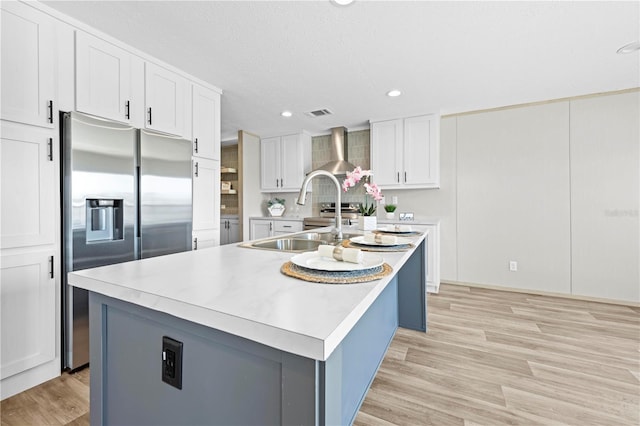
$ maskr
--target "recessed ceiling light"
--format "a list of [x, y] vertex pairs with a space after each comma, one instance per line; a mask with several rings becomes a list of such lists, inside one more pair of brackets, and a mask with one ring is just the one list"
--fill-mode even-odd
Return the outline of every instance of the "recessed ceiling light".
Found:
[[400, 96], [402, 92], [399, 90], [395, 90], [395, 89], [388, 92], [387, 91], [387, 96], [391, 97], [395, 97]]
[[626, 54], [635, 52], [640, 50], [640, 42], [636, 41], [628, 44], [618, 49], [617, 52], [619, 54]]
[[281, 114], [282, 117], [287, 117], [287, 118], [292, 116], [292, 112], [290, 111], [283, 111]]
[[342, 6], [346, 6], [352, 3], [355, 0], [331, 0], [336, 4]]

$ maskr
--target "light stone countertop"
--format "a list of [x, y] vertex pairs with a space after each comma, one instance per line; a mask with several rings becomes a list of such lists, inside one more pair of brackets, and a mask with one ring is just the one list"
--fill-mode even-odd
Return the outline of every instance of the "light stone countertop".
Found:
[[285, 215], [281, 216], [255, 216], [249, 217], [250, 221], [251, 219], [264, 220], [275, 220], [298, 221], [302, 222], [304, 218], [302, 217], [288, 216]]
[[[245, 248], [234, 244], [216, 247], [123, 263], [69, 273], [68, 281], [72, 285], [220, 330], [282, 350], [317, 360], [326, 360], [410, 256], [412, 251], [379, 253], [394, 270], [392, 274], [379, 280], [366, 283], [340, 285], [312, 283], [285, 276], [279, 268], [295, 254], [291, 253]], [[426, 227], [413, 226], [413, 230], [429, 232]], [[423, 235], [413, 238], [416, 245], [424, 239]], [[345, 232], [358, 232], [352, 227], [344, 227]]]

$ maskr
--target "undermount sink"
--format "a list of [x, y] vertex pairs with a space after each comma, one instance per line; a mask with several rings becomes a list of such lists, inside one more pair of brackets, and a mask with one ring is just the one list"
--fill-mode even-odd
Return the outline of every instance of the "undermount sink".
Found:
[[290, 238], [279, 238], [275, 239], [260, 241], [250, 244], [250, 247], [274, 250], [294, 252], [315, 251], [319, 245], [326, 244], [324, 241], [304, 239]]
[[[336, 235], [329, 232], [305, 232], [307, 233], [299, 234], [292, 237], [295, 238], [299, 238], [311, 240], [317, 240], [326, 242], [330, 244], [336, 244], [341, 241], [336, 239]], [[345, 240], [358, 235], [359, 234], [353, 234], [343, 233], [343, 240]]]
[[[241, 245], [245, 247], [280, 251], [293, 252], [297, 252], [316, 251], [319, 245], [327, 244], [336, 245], [342, 240], [337, 240], [335, 234], [328, 232], [306, 232], [299, 234], [295, 234], [288, 237], [267, 239]], [[347, 239], [358, 234], [343, 234], [343, 239]]]

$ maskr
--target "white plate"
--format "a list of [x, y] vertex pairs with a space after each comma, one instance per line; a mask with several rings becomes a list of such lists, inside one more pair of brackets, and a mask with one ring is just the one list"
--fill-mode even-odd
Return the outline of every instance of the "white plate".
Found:
[[366, 241], [364, 236], [360, 236], [356, 237], [350, 238], [351, 242], [358, 244], [364, 245], [375, 246], [390, 247], [410, 244], [411, 242], [410, 240], [403, 238], [397, 238], [397, 242], [394, 244], [389, 244], [374, 242]]
[[382, 228], [380, 229], [376, 229], [375, 232], [378, 232], [392, 234], [410, 234], [416, 232], [412, 230], [406, 231], [398, 231], [390, 229]]
[[362, 263], [355, 263], [340, 261], [333, 259], [319, 256], [318, 251], [314, 252], [306, 252], [295, 255], [291, 258], [291, 262], [301, 267], [317, 270], [334, 271], [354, 271], [368, 269], [382, 265], [384, 262], [382, 256], [372, 253], [363, 253], [363, 259]]

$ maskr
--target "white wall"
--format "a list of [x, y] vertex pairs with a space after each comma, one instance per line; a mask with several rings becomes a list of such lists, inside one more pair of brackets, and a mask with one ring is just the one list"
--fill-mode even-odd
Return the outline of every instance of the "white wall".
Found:
[[[466, 115], [457, 118], [457, 166], [458, 184], [457, 227], [458, 281], [507, 286], [517, 288], [570, 293], [569, 105], [567, 101], [547, 104]], [[510, 272], [508, 263], [513, 260], [518, 262], [518, 272]]]
[[[401, 191], [385, 191], [385, 196], [399, 196], [398, 211], [413, 211], [417, 217], [438, 217], [441, 221], [441, 280], [456, 281], [640, 302], [640, 228], [639, 224], [640, 168], [640, 90], [445, 117], [441, 121], [441, 189]], [[508, 271], [508, 260], [518, 261], [518, 272]]]
[[640, 92], [571, 101], [571, 195], [572, 273], [573, 293], [615, 299], [640, 301], [640, 274], [638, 265], [640, 256], [639, 232], [640, 156]]

